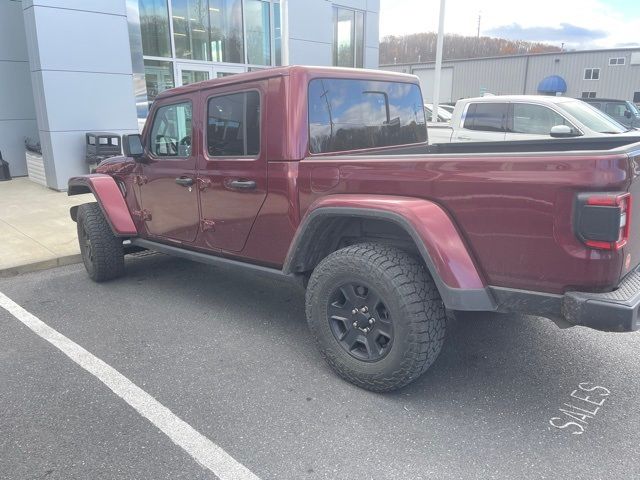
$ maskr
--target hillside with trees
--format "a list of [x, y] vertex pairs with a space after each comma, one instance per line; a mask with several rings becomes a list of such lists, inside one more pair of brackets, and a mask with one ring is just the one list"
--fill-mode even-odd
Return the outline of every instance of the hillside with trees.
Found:
[[[487, 37], [470, 37], [453, 35], [445, 35], [443, 46], [443, 60], [448, 60], [483, 57], [516, 55], [518, 54], [556, 52], [562, 51], [558, 47], [546, 44]], [[380, 64], [406, 63], [435, 61], [437, 38], [437, 33], [420, 33], [402, 36], [385, 36], [380, 44]]]

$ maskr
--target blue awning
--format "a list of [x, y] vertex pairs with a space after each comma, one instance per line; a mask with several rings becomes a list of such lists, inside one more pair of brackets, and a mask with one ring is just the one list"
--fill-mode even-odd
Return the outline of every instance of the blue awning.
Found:
[[565, 93], [567, 90], [567, 86], [565, 80], [561, 77], [556, 75], [552, 75], [545, 78], [539, 83], [538, 88], [538, 93]]

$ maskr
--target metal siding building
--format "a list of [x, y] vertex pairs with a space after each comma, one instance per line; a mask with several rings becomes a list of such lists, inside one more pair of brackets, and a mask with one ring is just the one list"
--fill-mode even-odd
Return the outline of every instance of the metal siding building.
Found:
[[[441, 67], [451, 72], [443, 73], [440, 96], [441, 102], [454, 102], [462, 98], [479, 96], [486, 92], [497, 94], [538, 94], [538, 86], [543, 79], [552, 75], [558, 75], [566, 81], [567, 87], [566, 96], [581, 97], [584, 92], [594, 92], [592, 96], [631, 100], [640, 101], [640, 49], [636, 48], [551, 53], [444, 61]], [[435, 63], [407, 64], [383, 65], [381, 69], [416, 74], [421, 80], [425, 101], [430, 101], [433, 95], [432, 79]], [[586, 69], [599, 69], [598, 79], [585, 79]], [[624, 58], [624, 64], [610, 65], [610, 59]]]

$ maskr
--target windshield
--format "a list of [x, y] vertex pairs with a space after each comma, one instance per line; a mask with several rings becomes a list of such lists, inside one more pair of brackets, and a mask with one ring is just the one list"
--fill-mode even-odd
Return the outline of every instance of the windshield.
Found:
[[[448, 122], [452, 119], [452, 114], [448, 111], [439, 106], [438, 109], [438, 118], [440, 122]], [[425, 110], [427, 114], [427, 120], [431, 122], [431, 118], [433, 110], [433, 104], [424, 104]]]
[[558, 103], [557, 107], [573, 116], [578, 121], [588, 128], [596, 132], [603, 133], [608, 133], [615, 134], [624, 133], [627, 129], [594, 107], [580, 100]]

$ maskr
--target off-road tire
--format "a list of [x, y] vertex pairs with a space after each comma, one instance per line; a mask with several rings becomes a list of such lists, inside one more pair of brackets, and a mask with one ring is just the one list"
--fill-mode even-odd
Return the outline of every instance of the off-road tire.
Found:
[[[391, 391], [402, 387], [414, 381], [431, 366], [439, 354], [445, 338], [446, 317], [444, 305], [433, 280], [421, 261], [401, 249], [380, 244], [364, 243], [344, 248], [330, 254], [317, 265], [309, 280], [306, 295], [306, 314], [309, 327], [326, 361], [341, 377], [358, 386], [372, 391], [381, 392]], [[377, 361], [369, 362], [355, 358], [339, 343], [330, 326], [328, 310], [331, 296], [337, 285], [351, 281], [363, 281], [376, 290], [388, 309], [393, 325], [393, 342], [386, 356]]]
[[114, 235], [97, 202], [93, 202], [80, 205], [77, 214], [77, 230], [80, 249], [84, 265], [90, 278], [97, 282], [102, 282], [120, 277], [124, 274], [124, 256], [122, 240]]

